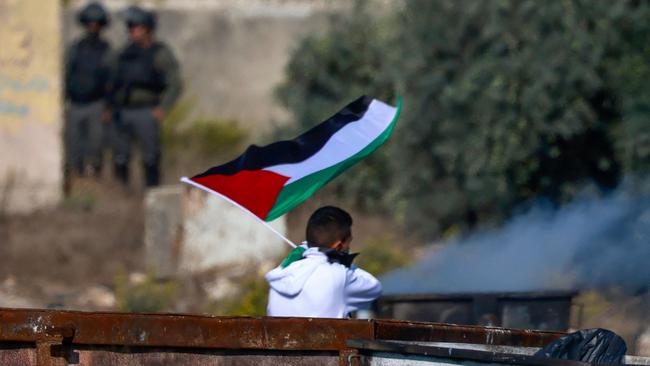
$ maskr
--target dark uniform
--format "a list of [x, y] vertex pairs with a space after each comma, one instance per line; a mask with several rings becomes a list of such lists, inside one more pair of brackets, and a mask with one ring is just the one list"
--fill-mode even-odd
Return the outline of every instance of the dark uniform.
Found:
[[[156, 107], [168, 112], [180, 95], [181, 85], [178, 63], [169, 47], [161, 42], [155, 41], [146, 48], [134, 43], [128, 44], [118, 55], [112, 100], [115, 110], [114, 162], [116, 177], [128, 184], [132, 142], [135, 138], [141, 147], [146, 186], [158, 186], [160, 179], [160, 160], [161, 156], [160, 131], [160, 123], [152, 113]], [[127, 21], [130, 27], [134, 24], [144, 25], [152, 30], [156, 27], [154, 15], [139, 8], [133, 7], [127, 11]]]
[[[72, 172], [83, 174], [87, 165], [97, 171], [101, 170], [104, 135], [104, 124], [101, 117], [106, 108], [106, 102], [111, 76], [110, 58], [111, 48], [108, 42], [101, 38], [99, 30], [94, 32], [88, 31], [79, 39], [72, 44], [67, 51], [65, 70], [65, 92], [67, 103], [64, 131], [64, 139], [66, 155], [65, 162], [66, 182]], [[96, 3], [91, 3], [81, 10], [78, 17], [80, 23], [85, 26], [92, 22], [96, 22], [100, 28], [108, 24], [108, 15], [102, 6]]]

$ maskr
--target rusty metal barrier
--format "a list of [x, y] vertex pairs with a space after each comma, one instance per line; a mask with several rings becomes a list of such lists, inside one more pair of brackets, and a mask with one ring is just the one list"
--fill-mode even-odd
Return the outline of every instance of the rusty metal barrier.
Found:
[[[9, 365], [14, 354], [26, 362], [14, 364], [61, 365], [80, 363], [79, 358], [94, 359], [92, 353], [111, 351], [121, 354], [138, 353], [145, 354], [150, 351], [201, 355], [218, 350], [218, 355], [238, 354], [263, 355], [268, 352], [277, 355], [289, 355], [299, 360], [309, 355], [323, 359], [337, 357], [340, 365], [356, 361], [357, 350], [345, 344], [351, 339], [374, 340], [394, 340], [428, 342], [452, 342], [537, 347], [542, 346], [563, 335], [557, 332], [546, 332], [387, 320], [364, 320], [342, 319], [248, 317], [224, 317], [174, 314], [144, 314], [62, 311], [30, 309], [0, 309], [0, 360]], [[103, 364], [96, 361], [81, 364]]]

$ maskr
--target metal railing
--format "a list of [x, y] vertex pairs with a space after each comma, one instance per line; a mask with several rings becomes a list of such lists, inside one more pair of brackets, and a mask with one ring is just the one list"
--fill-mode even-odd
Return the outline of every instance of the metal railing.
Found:
[[193, 355], [211, 354], [221, 357], [251, 355], [258, 357], [273, 355], [295, 356], [297, 360], [309, 356], [338, 357], [340, 364], [347, 364], [348, 360], [354, 360], [358, 351], [347, 344], [348, 340], [391, 340], [421, 342], [455, 342], [498, 345], [540, 347], [560, 337], [564, 333], [535, 331], [388, 320], [249, 317], [224, 317], [178, 314], [146, 314], [64, 311], [29, 309], [0, 309], [0, 361], [9, 364], [10, 357], [26, 362], [14, 364], [61, 365], [79, 363], [79, 358], [92, 359], [99, 353], [137, 354], [159, 357], [170, 354]]

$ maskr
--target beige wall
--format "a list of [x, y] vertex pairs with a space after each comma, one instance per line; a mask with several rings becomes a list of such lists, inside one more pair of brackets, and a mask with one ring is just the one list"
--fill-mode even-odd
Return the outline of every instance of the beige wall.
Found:
[[48, 0], [0, 0], [0, 211], [24, 212], [56, 203], [60, 198], [61, 164], [62, 154], [60, 136], [62, 114], [60, 90], [61, 80], [60, 72], [61, 62], [60, 1]]
[[[158, 15], [157, 37], [171, 46], [179, 60], [185, 87], [185, 95], [193, 104], [192, 113], [195, 118], [215, 118], [234, 119], [243, 127], [249, 129], [254, 138], [272, 131], [276, 126], [287, 122], [290, 118], [287, 112], [276, 103], [273, 96], [274, 87], [284, 78], [284, 69], [291, 52], [303, 36], [325, 28], [326, 16], [336, 1], [296, 0], [184, 0], [180, 1], [140, 1], [143, 5], [154, 9]], [[104, 35], [117, 50], [123, 46], [127, 38], [122, 12], [130, 1], [102, 1], [111, 13], [112, 23]], [[64, 10], [64, 38], [67, 44], [80, 35], [81, 29], [74, 18], [83, 1], [76, 1]]]

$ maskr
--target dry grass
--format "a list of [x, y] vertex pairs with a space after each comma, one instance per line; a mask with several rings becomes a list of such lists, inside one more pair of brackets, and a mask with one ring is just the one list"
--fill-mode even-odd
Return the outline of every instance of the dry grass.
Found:
[[586, 291], [574, 299], [575, 308], [573, 321], [574, 327], [583, 329], [600, 327], [611, 330], [623, 337], [628, 347], [628, 354], [648, 354], [648, 350], [637, 349], [637, 343], [638, 339], [648, 326], [650, 319], [650, 293], [646, 292], [634, 293], [618, 288], [605, 289]]

